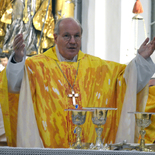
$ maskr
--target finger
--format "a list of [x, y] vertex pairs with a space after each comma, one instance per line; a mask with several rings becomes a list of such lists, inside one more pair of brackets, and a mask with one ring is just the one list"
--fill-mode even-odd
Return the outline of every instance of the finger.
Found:
[[155, 46], [155, 38], [153, 38], [153, 39], [150, 43], [150, 45], [154, 50]]
[[25, 45], [23, 43], [23, 45], [19, 47], [21, 48], [19, 48], [15, 51], [14, 58], [17, 62], [18, 62], [22, 61], [24, 54], [24, 49]]
[[19, 36], [20, 38], [21, 34], [17, 34], [14, 39], [15, 41]]
[[25, 48], [25, 44], [21, 43], [23, 44], [15, 45], [13, 48], [13, 49], [16, 53], [17, 49], [19, 51], [22, 47], [22, 50], [24, 46]]
[[23, 34], [19, 34], [15, 36], [14, 41], [20, 39], [18, 38], [23, 38]]
[[14, 42], [13, 45], [15, 45], [20, 41], [22, 40], [23, 42], [23, 36], [24, 35], [20, 34], [18, 35], [14, 38]]
[[142, 46], [144, 46], [148, 43], [149, 39], [150, 38], [146, 38], [144, 42], [143, 41]]
[[24, 44], [24, 40], [22, 39], [18, 40], [18, 41], [13, 43], [14, 52], [16, 49], [19, 49], [21, 45], [22, 46]]
[[22, 46], [20, 46], [18, 50], [23, 52], [25, 47], [24, 43]]
[[25, 41], [21, 40], [19, 41], [14, 45], [18, 48], [25, 43], [23, 42]]
[[25, 45], [24, 44], [18, 47], [18, 48], [14, 50], [16, 52], [14, 53], [21, 57], [24, 55], [23, 53]]
[[155, 36], [152, 41], [153, 44], [155, 44]]

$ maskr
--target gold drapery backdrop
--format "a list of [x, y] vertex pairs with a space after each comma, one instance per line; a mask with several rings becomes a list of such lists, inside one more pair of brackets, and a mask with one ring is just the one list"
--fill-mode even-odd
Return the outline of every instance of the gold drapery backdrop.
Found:
[[27, 52], [27, 56], [29, 56], [42, 53], [45, 50], [54, 45], [54, 39], [53, 34], [55, 23], [59, 18], [64, 17], [74, 17], [75, 0], [0, 0], [0, 48], [4, 51], [2, 52], [7, 52], [12, 53], [13, 49], [13, 41], [15, 36], [20, 33], [23, 33], [25, 46]]

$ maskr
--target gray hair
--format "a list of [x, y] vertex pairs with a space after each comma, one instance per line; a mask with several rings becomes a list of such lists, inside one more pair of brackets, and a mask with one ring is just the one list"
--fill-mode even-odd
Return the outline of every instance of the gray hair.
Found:
[[[66, 19], [68, 18], [62, 18], [60, 19], [56, 22], [54, 30], [54, 34], [57, 34], [58, 35], [60, 30], [59, 29], [60, 23], [65, 19]], [[76, 22], [81, 29], [81, 35], [83, 33], [83, 29], [81, 23], [77, 20], [73, 18], [69, 17], [68, 19], [72, 19], [73, 20]]]

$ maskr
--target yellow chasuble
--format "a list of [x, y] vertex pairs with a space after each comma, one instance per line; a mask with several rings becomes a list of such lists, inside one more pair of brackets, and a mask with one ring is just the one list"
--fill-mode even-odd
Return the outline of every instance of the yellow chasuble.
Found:
[[[146, 129], [145, 127], [146, 132], [145, 137], [145, 142], [148, 143], [153, 143], [155, 140], [155, 115], [152, 115], [151, 118], [151, 123]], [[149, 86], [149, 93], [147, 103], [146, 105], [145, 112], [155, 112], [155, 86], [151, 86], [150, 88]]]
[[[74, 82], [78, 64], [79, 62], [79, 67], [77, 76], [74, 87], [74, 91], [79, 94], [79, 97], [76, 97], [76, 103], [79, 107], [77, 108], [88, 107], [103, 107], [118, 108], [117, 111], [108, 111], [107, 121], [103, 127], [102, 137], [105, 143], [114, 143], [115, 141], [117, 131], [121, 114], [122, 107], [126, 90], [126, 84], [123, 75], [126, 65], [120, 64], [115, 62], [107, 61], [101, 59], [87, 54], [85, 54], [79, 51], [78, 56], [78, 62], [59, 62], [59, 61], [56, 55], [55, 47], [48, 49], [45, 53], [28, 58], [25, 63], [27, 70], [31, 92], [32, 99], [35, 116], [40, 136], [42, 140], [44, 147], [51, 148], [68, 148], [70, 143], [75, 142], [76, 138], [76, 134], [74, 134], [74, 130], [76, 126], [72, 122], [71, 111], [63, 111], [66, 109], [75, 108], [72, 102], [72, 98], [68, 97], [72, 90], [59, 68], [56, 63], [57, 61], [64, 74], [72, 86]], [[10, 97], [13, 94], [9, 94], [9, 100], [7, 97], [7, 85], [6, 74], [4, 78], [0, 77], [0, 81], [5, 80], [5, 89], [0, 86], [1, 95], [6, 95], [4, 99], [0, 101], [2, 104], [3, 113], [5, 125], [6, 135], [9, 141], [8, 146], [16, 146], [17, 112], [17, 108], [18, 104], [16, 100], [11, 100]], [[81, 138], [83, 142], [91, 143], [95, 143], [96, 135], [95, 128], [97, 127], [92, 123], [91, 116], [91, 112], [87, 112], [85, 124], [81, 125], [82, 131]]]
[[7, 79], [6, 74], [6, 69], [4, 69], [0, 74], [0, 102], [2, 110], [4, 123], [5, 131], [5, 133], [7, 141], [8, 146], [16, 146], [16, 138], [17, 126], [17, 122], [18, 104], [19, 94], [8, 93]]

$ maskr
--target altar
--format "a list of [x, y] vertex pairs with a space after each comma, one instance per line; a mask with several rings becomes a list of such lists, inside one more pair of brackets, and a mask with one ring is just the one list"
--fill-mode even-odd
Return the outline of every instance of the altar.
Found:
[[111, 150], [105, 151], [101, 150], [92, 150], [76, 149], [67, 149], [61, 148], [57, 149], [45, 148], [27, 148], [11, 147], [0, 147], [0, 155], [52, 155], [50, 154], [59, 155], [104, 155], [132, 155], [130, 154], [137, 155], [141, 155], [154, 154], [154, 152], [149, 152], [133, 151], [117, 151]]

